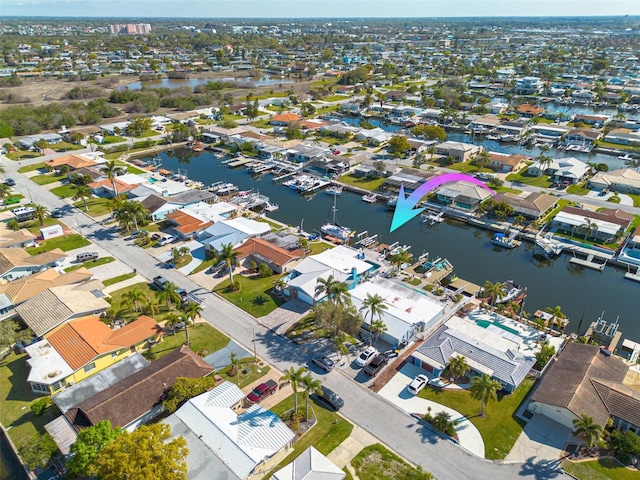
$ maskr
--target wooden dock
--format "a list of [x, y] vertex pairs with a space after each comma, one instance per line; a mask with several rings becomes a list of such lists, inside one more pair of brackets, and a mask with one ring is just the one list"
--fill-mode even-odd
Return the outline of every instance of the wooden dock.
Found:
[[240, 159], [230, 162], [227, 165], [231, 168], [233, 168], [247, 164], [255, 161], [254, 159], [248, 158], [240, 158]]
[[606, 265], [607, 260], [605, 258], [604, 263], [594, 262], [595, 256], [594, 254], [589, 254], [586, 259], [582, 259], [575, 257], [571, 258], [570, 261], [571, 264], [577, 265], [596, 270], [603, 271]]

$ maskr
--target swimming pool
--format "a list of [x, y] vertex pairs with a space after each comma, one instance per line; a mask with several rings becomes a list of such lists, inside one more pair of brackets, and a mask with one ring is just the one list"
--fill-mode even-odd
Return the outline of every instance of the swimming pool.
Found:
[[152, 177], [151, 176], [148, 180], [149, 183], [156, 183], [158, 180]]
[[640, 259], [640, 251], [632, 250], [628, 250], [624, 253], [628, 256], [636, 259]]
[[508, 327], [498, 322], [494, 322], [489, 320], [476, 320], [475, 323], [482, 328], [486, 329], [487, 328], [491, 325], [493, 325], [503, 330], [515, 335], [519, 335], [519, 332], [516, 330]]

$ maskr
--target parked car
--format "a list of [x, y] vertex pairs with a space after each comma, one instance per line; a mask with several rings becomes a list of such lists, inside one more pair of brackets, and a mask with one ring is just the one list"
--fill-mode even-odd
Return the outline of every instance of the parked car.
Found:
[[148, 231], [144, 230], [134, 230], [131, 234], [130, 238], [131, 237], [133, 239], [143, 236], [146, 234], [148, 234]]
[[162, 238], [162, 235], [158, 233], [155, 233], [150, 236], [151, 241], [152, 240], [158, 240]]
[[153, 278], [153, 285], [157, 287], [158, 289], [163, 290], [165, 289], [166, 283], [168, 283], [167, 279], [161, 276], [157, 276]]
[[11, 178], [6, 178], [5, 183], [6, 185], [11, 186], [15, 186], [16, 184], [15, 180]]
[[167, 235], [159, 240], [158, 242], [158, 246], [164, 246], [169, 244], [175, 241], [175, 237], [171, 235]]
[[360, 367], [364, 367], [373, 357], [379, 353], [377, 349], [373, 346], [369, 346], [364, 350], [362, 352], [359, 356], [355, 361], [356, 365]]
[[59, 210], [55, 210], [51, 212], [51, 218], [53, 218], [58, 219], [63, 217], [64, 214], [65, 213]]
[[334, 392], [328, 388], [322, 385], [320, 393], [318, 391], [318, 398], [327, 403], [337, 412], [344, 404], [344, 400]]
[[427, 376], [423, 374], [420, 374], [415, 377], [407, 387], [407, 389], [411, 394], [416, 395], [430, 382]]
[[384, 367], [388, 362], [388, 357], [383, 354], [378, 354], [365, 366], [363, 370], [364, 374], [372, 378], [376, 376]]
[[268, 380], [265, 382], [260, 384], [246, 397], [249, 404], [257, 403], [276, 392], [278, 389], [278, 384], [273, 380]]
[[335, 364], [333, 360], [326, 356], [314, 355], [312, 358], [312, 363], [316, 365], [322, 369], [326, 372], [330, 372], [334, 368]]

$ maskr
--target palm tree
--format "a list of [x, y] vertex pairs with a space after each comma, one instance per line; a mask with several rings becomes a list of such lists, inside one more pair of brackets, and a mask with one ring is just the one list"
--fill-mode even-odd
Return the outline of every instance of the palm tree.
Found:
[[593, 418], [585, 414], [583, 414], [578, 418], [573, 419], [573, 424], [574, 428], [573, 435], [579, 438], [585, 442], [588, 449], [591, 449], [597, 442], [600, 438], [603, 430], [602, 427], [594, 422]]
[[239, 373], [239, 369], [240, 361], [236, 353], [232, 352], [231, 351], [229, 358], [231, 367], [229, 373], [231, 376], [236, 375]]
[[[379, 332], [378, 334], [386, 331], [386, 325], [381, 320], [383, 312], [388, 309], [384, 301], [383, 297], [378, 294], [372, 295], [367, 293], [366, 297], [359, 311], [367, 310], [370, 315], [370, 330], [373, 335], [374, 317], [378, 316], [378, 322], [382, 325], [377, 325], [376, 328]], [[379, 331], [382, 327], [383, 329]]]
[[335, 305], [347, 305], [351, 303], [351, 297], [348, 291], [348, 286], [343, 282], [337, 280], [331, 275], [326, 278], [318, 278], [315, 288], [315, 295], [314, 299], [323, 294], [327, 297], [329, 301]]
[[445, 411], [440, 411], [434, 415], [431, 422], [434, 427], [442, 432], [447, 433], [445, 434], [456, 433], [451, 431], [451, 427], [454, 425], [451, 419], [451, 415]]
[[222, 248], [218, 255], [219, 260], [224, 262], [225, 267], [229, 270], [229, 278], [230, 286], [234, 285], [233, 284], [233, 271], [235, 267], [239, 264], [238, 256], [237, 252], [233, 250], [233, 245], [230, 243], [221, 246]]
[[87, 203], [87, 199], [92, 197], [92, 193], [90, 188], [85, 185], [76, 185], [75, 188], [75, 193], [72, 199], [73, 201], [82, 200], [84, 205], [85, 211], [88, 211]]
[[484, 149], [476, 156], [475, 161], [476, 164], [479, 168], [479, 172], [480, 171], [490, 163], [491, 159], [489, 155], [489, 152], [485, 149]]
[[469, 366], [465, 357], [461, 355], [459, 355], [450, 358], [448, 366], [446, 368], [447, 374], [454, 378], [462, 377], [469, 369]]
[[3, 183], [0, 183], [0, 197], [2, 198], [3, 206], [5, 206], [6, 205], [5, 200], [8, 195], [9, 195], [11, 188], [11, 187]]
[[148, 295], [146, 297], [145, 309], [149, 314], [149, 316], [154, 317], [159, 311], [159, 303], [157, 297]]
[[138, 287], [134, 287], [134, 288], [125, 293], [124, 296], [129, 304], [132, 306], [135, 312], [139, 312], [140, 308], [140, 302], [146, 300], [146, 295]]
[[587, 218], [585, 218], [585, 223], [579, 227], [579, 230], [584, 230], [585, 234], [584, 240], [586, 241], [587, 237], [592, 235], [598, 231], [598, 227], [597, 223], [594, 222]]
[[[561, 307], [562, 306], [558, 305], [554, 308], [548, 307], [544, 310], [549, 313], [553, 316], [555, 321], [558, 326], [558, 330], [562, 329], [563, 320], [566, 319], [566, 315], [562, 312]], [[549, 325], [550, 327], [553, 325]]]
[[[369, 329], [372, 335], [373, 340], [377, 341], [382, 333], [387, 332], [387, 327], [385, 323], [381, 319], [377, 319], [372, 321]], [[370, 345], [372, 343], [370, 337]]]
[[309, 374], [305, 375], [307, 376], [302, 377], [301, 382], [304, 389], [305, 395], [305, 421], [309, 421], [309, 398], [311, 393], [315, 393], [319, 392], [323, 384], [318, 380], [314, 378]]
[[34, 214], [39, 221], [41, 226], [44, 226], [44, 223], [45, 219], [50, 215], [49, 211], [45, 206], [41, 205], [36, 205]]
[[172, 250], [172, 260], [174, 264], [175, 265], [176, 265], [181, 262], [190, 251], [188, 247], [184, 246], [176, 249], [175, 246]]
[[287, 282], [284, 279], [280, 278], [278, 279], [273, 281], [273, 287], [277, 295], [284, 295], [284, 290], [287, 286]]
[[101, 171], [106, 174], [108, 178], [111, 181], [115, 198], [118, 194], [115, 180], [119, 171], [122, 171], [122, 167], [116, 164], [116, 160], [108, 160], [105, 164]]
[[411, 261], [413, 256], [408, 250], [402, 249], [399, 252], [391, 256], [390, 260], [389, 258], [390, 263], [400, 269], [401, 265], [411, 263]]
[[288, 369], [284, 371], [284, 375], [280, 379], [281, 384], [285, 383], [290, 383], [292, 387], [294, 394], [294, 411], [297, 415], [298, 409], [298, 399], [297, 395], [299, 386], [303, 378], [307, 372], [307, 368], [303, 367], [296, 368], [292, 366]]
[[178, 293], [177, 288], [175, 284], [171, 282], [164, 283], [164, 289], [158, 293], [159, 299], [166, 302], [168, 310], [172, 310], [173, 303], [180, 303], [180, 297]]
[[497, 282], [493, 283], [487, 280], [483, 286], [484, 294], [491, 297], [491, 305], [494, 306], [497, 301], [504, 297], [505, 293], [505, 289], [506, 287], [504, 283]]
[[497, 400], [497, 391], [501, 389], [501, 385], [498, 381], [493, 379], [488, 374], [482, 374], [482, 377], [474, 377], [470, 385], [469, 389], [472, 398], [481, 401], [480, 416], [484, 418], [484, 407], [487, 402], [491, 400]]
[[165, 321], [167, 326], [168, 326], [172, 329], [174, 336], [175, 334], [175, 328], [178, 324], [182, 322], [182, 318], [181, 317], [178, 313], [174, 312], [169, 312], [165, 317]]
[[537, 160], [539, 164], [539, 172], [540, 170], [539, 176], [541, 177], [548, 167], [552, 164], [553, 160], [550, 156], [549, 156], [542, 153], [537, 157]]
[[183, 313], [185, 317], [185, 329], [186, 339], [187, 345], [190, 345], [188, 327], [189, 322], [195, 324], [197, 318], [201, 317], [203, 312], [203, 308], [201, 304], [193, 302], [188, 302], [186, 306], [183, 310]]

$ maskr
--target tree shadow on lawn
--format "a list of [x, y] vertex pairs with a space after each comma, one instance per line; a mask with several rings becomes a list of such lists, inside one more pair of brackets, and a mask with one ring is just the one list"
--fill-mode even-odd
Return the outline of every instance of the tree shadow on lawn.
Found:
[[532, 477], [538, 480], [544, 480], [553, 479], [564, 475], [561, 469], [561, 459], [549, 460], [536, 460], [537, 457], [529, 457], [523, 465], [519, 474], [521, 476], [527, 476]]

